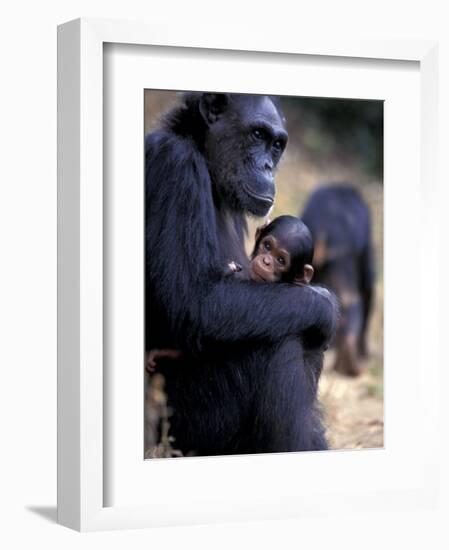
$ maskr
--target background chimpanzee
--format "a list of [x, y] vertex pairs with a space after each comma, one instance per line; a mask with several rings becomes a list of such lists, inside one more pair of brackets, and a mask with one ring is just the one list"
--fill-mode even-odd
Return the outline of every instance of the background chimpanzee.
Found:
[[233, 260], [247, 267], [248, 261], [243, 245], [247, 214], [265, 215], [274, 202], [274, 173], [287, 142], [287, 136], [278, 102], [271, 97], [227, 94], [189, 93], [184, 96], [180, 105], [167, 114], [160, 129], [147, 135], [145, 142], [146, 162], [146, 310], [146, 349], [169, 348], [182, 350], [181, 359], [162, 361], [159, 370], [165, 378], [169, 404], [172, 408], [171, 431], [178, 449], [200, 455], [322, 449], [326, 447], [319, 418], [315, 411], [316, 391], [301, 360], [302, 348], [299, 336], [306, 331], [322, 342], [330, 337], [336, 324], [335, 306], [332, 300], [310, 289], [284, 283], [262, 285], [225, 276], [222, 267]]
[[320, 188], [311, 195], [303, 213], [303, 219], [314, 236], [315, 244], [314, 266], [315, 270], [315, 280], [333, 290], [338, 296], [341, 307], [341, 317], [336, 339], [337, 350], [335, 367], [338, 371], [351, 375], [358, 375], [361, 370], [360, 358], [367, 355], [366, 331], [373, 298], [374, 272], [374, 263], [371, 236], [371, 221], [368, 207], [357, 190], [347, 185], [336, 184]]

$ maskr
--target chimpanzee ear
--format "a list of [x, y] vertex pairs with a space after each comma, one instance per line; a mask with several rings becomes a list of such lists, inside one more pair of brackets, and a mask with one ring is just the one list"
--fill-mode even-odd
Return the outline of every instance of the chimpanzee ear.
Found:
[[305, 264], [304, 267], [304, 271], [303, 276], [299, 278], [295, 278], [295, 282], [306, 284], [310, 283], [312, 279], [314, 274], [314, 270], [313, 266], [309, 264]]
[[229, 94], [213, 93], [203, 93], [200, 99], [199, 105], [199, 109], [202, 116], [207, 125], [210, 125], [216, 122], [227, 109], [229, 102]]

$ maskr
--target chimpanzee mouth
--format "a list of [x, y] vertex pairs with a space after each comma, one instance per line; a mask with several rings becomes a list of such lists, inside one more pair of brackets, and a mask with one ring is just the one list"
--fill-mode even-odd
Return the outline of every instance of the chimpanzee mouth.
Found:
[[250, 277], [253, 281], [258, 282], [268, 282], [269, 280], [259, 273], [259, 272], [251, 263], [250, 270]]
[[256, 272], [252, 272], [251, 277], [255, 282], [266, 282], [268, 281], [257, 273]]
[[245, 192], [251, 197], [257, 200], [265, 203], [270, 206], [272, 206], [274, 202], [274, 197], [270, 195], [265, 195], [257, 193], [251, 190], [246, 187], [244, 187]]

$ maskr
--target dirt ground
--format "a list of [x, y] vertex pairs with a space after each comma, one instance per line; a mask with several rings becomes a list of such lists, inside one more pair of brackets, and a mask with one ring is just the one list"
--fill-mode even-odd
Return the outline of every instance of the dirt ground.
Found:
[[320, 383], [320, 398], [324, 411], [325, 424], [327, 428], [326, 434], [331, 448], [336, 449], [376, 448], [383, 446], [384, 423], [383, 418], [383, 400], [379, 390], [379, 382], [375, 373], [368, 369], [358, 378], [348, 378], [331, 370], [329, 363], [326, 368]]
[[323, 409], [328, 441], [332, 449], [382, 448], [384, 439], [383, 380], [383, 324], [380, 318], [383, 312], [382, 303], [383, 299], [381, 286], [377, 285], [376, 294], [376, 304], [369, 333], [370, 357], [365, 361], [363, 374], [356, 378], [351, 378], [336, 372], [332, 369], [334, 351], [327, 352], [323, 374], [320, 380], [319, 396]]

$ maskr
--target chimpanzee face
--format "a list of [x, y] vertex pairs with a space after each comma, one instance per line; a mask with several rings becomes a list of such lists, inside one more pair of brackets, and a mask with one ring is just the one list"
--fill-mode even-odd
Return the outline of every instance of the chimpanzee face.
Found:
[[287, 215], [276, 217], [272, 222], [267, 222], [256, 230], [255, 241], [255, 246], [251, 256], [250, 275], [254, 281], [275, 282], [281, 281], [298, 284], [309, 284], [313, 276], [314, 270], [311, 264], [313, 253], [313, 241], [309, 230], [302, 221], [295, 217]]
[[266, 96], [254, 96], [219, 94], [203, 94], [200, 103], [200, 110], [208, 127], [204, 147], [212, 182], [216, 193], [237, 211], [251, 213], [257, 216], [264, 216], [273, 205], [275, 194], [274, 176], [280, 159], [286, 146], [288, 137], [282, 116], [272, 99]]
[[277, 282], [282, 280], [284, 274], [288, 273], [291, 265], [291, 259], [290, 254], [277, 238], [269, 234], [261, 238], [250, 265], [250, 278], [257, 282]]

